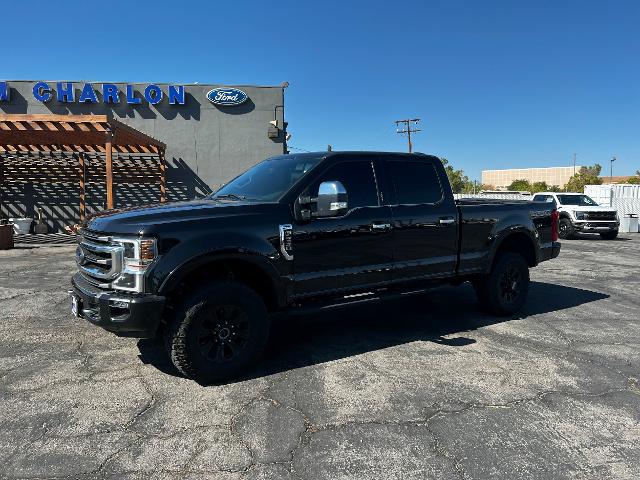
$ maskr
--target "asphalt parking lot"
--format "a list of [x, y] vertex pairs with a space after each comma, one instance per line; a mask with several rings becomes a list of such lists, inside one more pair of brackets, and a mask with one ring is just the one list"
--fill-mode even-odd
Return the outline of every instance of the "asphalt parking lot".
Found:
[[496, 319], [479, 312], [471, 287], [445, 288], [400, 301], [361, 305], [277, 323], [263, 365], [249, 377], [225, 385], [204, 387], [176, 375], [157, 342], [118, 338], [70, 316], [66, 291], [73, 268], [73, 246], [30, 247], [0, 252], [0, 478], [321, 479], [365, 478], [390, 479], [640, 478], [640, 235], [622, 237], [616, 241], [602, 241], [598, 237], [564, 242], [560, 257], [531, 271], [533, 283], [527, 307], [517, 318]]

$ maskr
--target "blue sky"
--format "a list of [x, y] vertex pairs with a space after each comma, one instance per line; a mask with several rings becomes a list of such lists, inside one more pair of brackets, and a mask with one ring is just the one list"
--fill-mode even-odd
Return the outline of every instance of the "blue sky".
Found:
[[325, 149], [328, 143], [340, 150], [405, 150], [407, 141], [395, 133], [394, 119], [422, 117], [422, 131], [415, 137], [415, 149], [445, 157], [476, 179], [482, 169], [571, 164], [574, 151], [580, 164], [602, 163], [608, 175], [610, 156], [618, 155], [613, 174], [631, 174], [640, 168], [640, 4], [637, 0], [437, 1], [348, 1], [118, 2], [37, 2], [24, 0], [3, 8], [3, 56], [0, 78], [182, 82], [275, 85], [287, 80], [286, 107], [292, 147], [307, 150]]

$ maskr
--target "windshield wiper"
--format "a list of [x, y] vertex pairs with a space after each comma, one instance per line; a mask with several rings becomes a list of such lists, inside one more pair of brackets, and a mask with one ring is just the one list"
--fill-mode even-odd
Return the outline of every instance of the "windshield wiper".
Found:
[[234, 200], [241, 201], [246, 199], [246, 196], [239, 195], [231, 193], [227, 193], [227, 194], [214, 195], [213, 199], [229, 199]]

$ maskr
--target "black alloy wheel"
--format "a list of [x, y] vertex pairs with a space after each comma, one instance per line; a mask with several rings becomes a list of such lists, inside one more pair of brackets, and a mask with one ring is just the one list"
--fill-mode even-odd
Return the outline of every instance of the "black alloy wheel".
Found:
[[230, 361], [235, 356], [247, 345], [249, 334], [249, 320], [248, 313], [239, 305], [221, 305], [202, 313], [204, 317], [199, 323], [198, 330], [198, 344], [202, 355], [212, 361], [218, 363]]
[[558, 231], [558, 235], [560, 239], [570, 239], [574, 235], [575, 231], [570, 219], [566, 218], [562, 218], [559, 220]]
[[503, 272], [499, 283], [500, 289], [500, 295], [505, 303], [512, 303], [517, 300], [521, 292], [520, 285], [521, 287], [521, 276], [520, 271], [515, 265], [509, 265]]
[[172, 362], [182, 374], [203, 384], [208, 384], [218, 382], [239, 376], [255, 364], [265, 348], [269, 336], [270, 321], [264, 301], [254, 290], [240, 283], [219, 281], [203, 286], [187, 297], [177, 309], [175, 317], [169, 320], [165, 332], [165, 343]]
[[502, 316], [514, 314], [524, 306], [527, 296], [530, 282], [529, 271], [529, 265], [523, 256], [514, 252], [502, 252], [496, 259], [489, 274], [480, 276], [472, 281], [478, 300], [483, 308], [493, 314]]

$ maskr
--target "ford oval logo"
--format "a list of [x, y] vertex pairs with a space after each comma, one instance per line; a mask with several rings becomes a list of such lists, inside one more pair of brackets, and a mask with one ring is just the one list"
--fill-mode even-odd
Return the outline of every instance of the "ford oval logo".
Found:
[[207, 97], [213, 104], [223, 106], [234, 106], [242, 104], [247, 100], [248, 96], [246, 93], [239, 89], [231, 88], [218, 88], [210, 90], [207, 94]]

